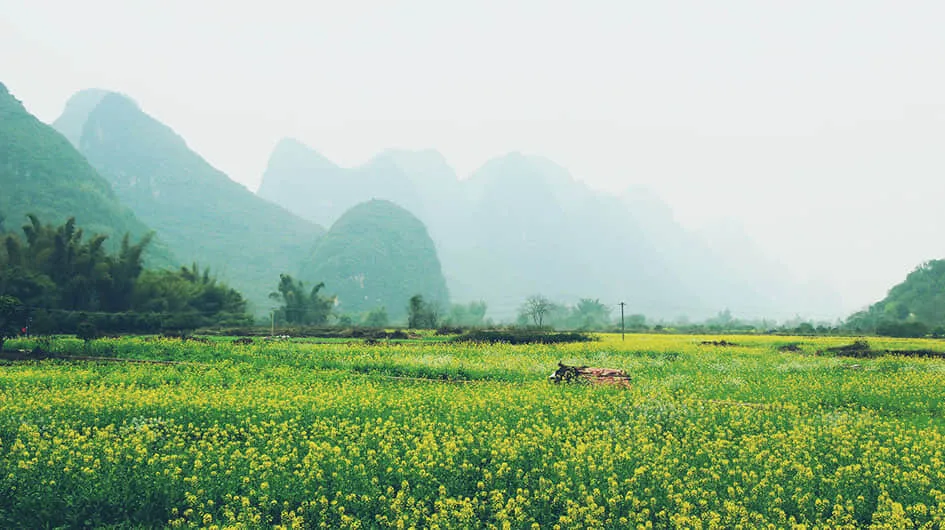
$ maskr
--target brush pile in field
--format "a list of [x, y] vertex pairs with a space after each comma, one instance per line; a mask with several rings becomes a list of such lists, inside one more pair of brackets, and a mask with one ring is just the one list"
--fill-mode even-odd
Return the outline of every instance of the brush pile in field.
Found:
[[555, 383], [566, 382], [564, 383], [582, 382], [586, 383], [612, 385], [624, 387], [630, 387], [630, 377], [624, 370], [606, 368], [579, 366], [571, 366], [558, 362], [558, 368], [553, 374], [549, 376], [549, 380]]
[[726, 340], [720, 340], [716, 341], [707, 340], [699, 343], [702, 345], [716, 346], [723, 347], [737, 346], [737, 344], [730, 342]]

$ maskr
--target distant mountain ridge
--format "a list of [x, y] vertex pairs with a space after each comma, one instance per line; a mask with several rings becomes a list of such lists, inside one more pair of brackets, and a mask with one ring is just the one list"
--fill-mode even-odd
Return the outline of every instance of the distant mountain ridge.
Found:
[[271, 156], [257, 193], [261, 197], [281, 205], [293, 213], [318, 224], [329, 226], [351, 207], [372, 198], [385, 198], [413, 211], [417, 209], [416, 191], [404, 172], [383, 158], [376, 158], [361, 166], [349, 169], [338, 166], [314, 150], [293, 139], [283, 139], [276, 146]]
[[[354, 186], [304, 167], [322, 164], [328, 159], [293, 140], [298, 147], [295, 173], [284, 172], [278, 162], [282, 155], [275, 151], [260, 186], [260, 193], [306, 217], [317, 216], [327, 224], [333, 220], [330, 208], [316, 212], [313, 204], [306, 204], [299, 198], [314, 196], [325, 202], [387, 199], [406, 207], [426, 223], [440, 255], [451, 294], [456, 301], [487, 300], [492, 316], [509, 319], [527, 296], [539, 293], [562, 302], [573, 302], [582, 297], [629, 302], [631, 310], [660, 318], [711, 316], [727, 307], [739, 315], [776, 315], [799, 300], [790, 289], [790, 280], [768, 265], [752, 276], [743, 272], [763, 262], [736, 264], [697, 235], [684, 229], [672, 217], [671, 209], [651, 192], [635, 189], [619, 197], [592, 191], [552, 160], [513, 152], [490, 160], [468, 178], [461, 181], [438, 152], [386, 150], [371, 161], [389, 168], [391, 180], [409, 180], [413, 186], [397, 188], [396, 193], [366, 185]], [[344, 175], [347, 170], [329, 162], [332, 175]], [[754, 260], [757, 256], [747, 249], [740, 257]], [[290, 207], [288, 197], [297, 199]]]
[[77, 94], [67, 105], [62, 117], [55, 122], [67, 134], [74, 134], [76, 123], [84, 121], [78, 141], [79, 149], [109, 182], [120, 200], [150, 225], [184, 263], [195, 261], [207, 267], [247, 297], [257, 314], [266, 312], [271, 304], [267, 295], [278, 285], [279, 273], [296, 273], [303, 258], [308, 255], [324, 229], [260, 198], [212, 166], [187, 146], [186, 142], [170, 128], [143, 112], [135, 102], [120, 94], [83, 91]]
[[[0, 191], [0, 212], [5, 218], [4, 223], [7, 230], [14, 230], [27, 222], [26, 214], [36, 214], [43, 223], [57, 225], [74, 216], [87, 233], [108, 235], [107, 245], [116, 249], [124, 234], [129, 233], [135, 241], [152, 231], [128, 208], [122, 205], [112, 187], [62, 135], [27, 112], [21, 103], [0, 82]], [[176, 260], [160, 236], [150, 244], [145, 260], [152, 266], [166, 266], [175, 264]]]

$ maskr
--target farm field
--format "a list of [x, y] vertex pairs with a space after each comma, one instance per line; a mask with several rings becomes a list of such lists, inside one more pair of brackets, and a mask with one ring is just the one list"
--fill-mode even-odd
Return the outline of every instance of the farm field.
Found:
[[[0, 361], [0, 528], [86, 527], [487, 528], [788, 528], [939, 528], [945, 526], [945, 359], [884, 355], [854, 359], [824, 350], [853, 342], [852, 338], [656, 335], [602, 335], [598, 341], [563, 345], [477, 345], [419, 341], [393, 344], [278, 342], [238, 345], [229, 340], [201, 342], [141, 338], [101, 339], [86, 345], [75, 339], [54, 339], [43, 346], [53, 352], [143, 360], [179, 361], [172, 364], [61, 360]], [[546, 379], [559, 362], [625, 369], [632, 377], [631, 388], [549, 383]], [[945, 341], [868, 339], [874, 350], [945, 350]], [[37, 343], [14, 339], [6, 348], [30, 350]], [[734, 345], [701, 344], [723, 340]]]

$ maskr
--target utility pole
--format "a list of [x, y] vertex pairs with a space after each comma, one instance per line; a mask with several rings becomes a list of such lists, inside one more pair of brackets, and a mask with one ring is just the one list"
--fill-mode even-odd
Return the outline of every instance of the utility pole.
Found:
[[624, 315], [624, 306], [627, 305], [623, 302], [619, 303], [621, 310], [621, 333], [622, 341], [626, 340], [625, 339]]
[[271, 332], [270, 337], [274, 337], [274, 314], [275, 310], [271, 311]]

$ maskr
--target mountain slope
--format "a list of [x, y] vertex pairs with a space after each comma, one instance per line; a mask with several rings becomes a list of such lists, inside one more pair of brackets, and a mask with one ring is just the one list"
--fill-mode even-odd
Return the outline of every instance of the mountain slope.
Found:
[[412, 295], [421, 294], [425, 299], [446, 309], [449, 298], [446, 285], [434, 245], [421, 221], [402, 208], [388, 201], [373, 200], [358, 205], [346, 212], [320, 241], [311, 256], [302, 267], [301, 278], [311, 284], [325, 282], [325, 292], [338, 296], [338, 312], [359, 314], [378, 307], [385, 307], [391, 318], [396, 321], [405, 320], [408, 301]]
[[268, 164], [257, 191], [257, 195], [282, 206], [301, 217], [328, 227], [345, 210], [337, 204], [349, 201], [346, 197], [335, 193], [327, 194], [324, 189], [334, 189], [342, 186], [344, 169], [336, 165], [320, 154], [294, 139], [286, 139], [279, 141], [270, 157]]
[[[5, 217], [4, 224], [8, 231], [26, 222], [26, 214], [36, 214], [43, 223], [59, 225], [69, 217], [76, 217], [77, 223], [88, 232], [109, 235], [108, 245], [116, 248], [125, 232], [138, 239], [151, 231], [132, 211], [121, 205], [111, 186], [62, 135], [27, 112], [21, 103], [10, 94], [0, 82], [0, 194], [0, 213]], [[148, 251], [148, 263], [153, 266], [171, 265], [176, 261], [160, 241], [154, 241]]]
[[921, 323], [931, 328], [945, 328], [945, 260], [931, 260], [922, 264], [908, 274], [905, 280], [891, 288], [884, 299], [870, 306], [866, 311], [854, 314], [848, 322], [855, 327], [870, 329], [885, 323], [905, 323], [914, 322]]
[[121, 201], [156, 230], [183, 262], [196, 261], [208, 267], [247, 297], [257, 314], [266, 312], [270, 306], [268, 295], [276, 286], [280, 272], [295, 273], [300, 260], [308, 254], [323, 229], [293, 215], [281, 207], [260, 198], [213, 167], [188, 147], [184, 140], [170, 128], [141, 111], [133, 101], [122, 95], [108, 93], [88, 115], [79, 143], [82, 153], [111, 183]]
[[450, 284], [456, 299], [483, 297], [490, 302], [490, 314], [502, 317], [513, 312], [525, 297], [538, 293], [569, 304], [585, 296], [613, 302], [626, 301], [632, 311], [663, 319], [686, 315], [693, 318], [705, 318], [726, 307], [742, 316], [770, 314], [778, 308], [775, 295], [769, 292], [766, 284], [745, 280], [723, 255], [713, 251], [700, 237], [687, 231], [673, 219], [671, 210], [654, 194], [637, 188], [619, 197], [592, 191], [566, 170], [545, 158], [512, 153], [489, 161], [462, 183], [463, 193], [473, 203], [466, 223], [474, 229], [467, 241], [443, 240], [441, 250], [451, 275], [464, 279], [461, 285]]

